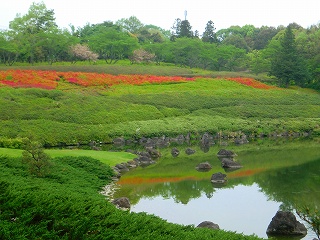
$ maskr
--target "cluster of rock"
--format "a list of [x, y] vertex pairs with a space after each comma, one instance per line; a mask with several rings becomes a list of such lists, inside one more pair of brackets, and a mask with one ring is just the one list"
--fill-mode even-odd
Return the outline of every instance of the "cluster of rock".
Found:
[[[217, 154], [218, 157], [221, 162], [221, 166], [226, 170], [224, 171], [236, 170], [242, 167], [239, 163], [235, 161], [234, 157], [238, 155], [233, 152], [234, 151], [223, 149], [221, 149]], [[223, 185], [227, 182], [227, 175], [221, 172], [217, 172], [217, 173], [212, 174], [211, 178], [211, 182], [217, 187]], [[206, 163], [202, 163], [197, 166], [201, 165], [201, 166]]]
[[[160, 148], [168, 147], [173, 143], [180, 145], [185, 144], [190, 144], [191, 138], [195, 138], [189, 133], [185, 135], [181, 134], [174, 137], [169, 137], [165, 136], [148, 138], [142, 137], [139, 139], [126, 139], [122, 137], [115, 138], [113, 141], [113, 144], [118, 147], [127, 146], [138, 144], [145, 147]], [[201, 150], [207, 151], [211, 146], [215, 144], [214, 140], [222, 139], [227, 140], [234, 140], [234, 143], [239, 144], [243, 144], [248, 143], [247, 137], [244, 133], [240, 132], [231, 133], [227, 135], [223, 135], [219, 133], [213, 135], [207, 132], [196, 138], [200, 142]]]
[[128, 151], [133, 153], [137, 155], [138, 156], [134, 159], [130, 161], [118, 164], [117, 163], [113, 169], [117, 178], [120, 178], [121, 174], [125, 172], [128, 172], [130, 169], [135, 168], [139, 166], [147, 166], [153, 164], [154, 164], [156, 159], [160, 158], [161, 154], [159, 151], [153, 148], [146, 148], [146, 151], [140, 152], [128, 150]]
[[222, 167], [226, 170], [234, 170], [238, 169], [242, 167], [239, 163], [235, 161], [235, 156], [237, 156], [234, 152], [229, 150], [221, 149], [219, 151], [217, 155], [221, 162]]
[[[175, 147], [171, 149], [171, 155], [174, 157], [178, 157], [180, 153], [180, 150], [177, 148]], [[195, 153], [196, 151], [194, 149], [188, 148], [185, 150], [185, 152], [187, 155], [191, 155]]]

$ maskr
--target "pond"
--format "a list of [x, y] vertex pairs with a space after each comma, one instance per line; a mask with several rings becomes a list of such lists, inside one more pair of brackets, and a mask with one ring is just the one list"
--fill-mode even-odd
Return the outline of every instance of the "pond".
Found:
[[[197, 225], [203, 221], [210, 221], [219, 225], [221, 229], [250, 235], [254, 234], [267, 239], [266, 230], [272, 218], [278, 210], [290, 210], [294, 212], [297, 207], [308, 206], [320, 208], [320, 153], [319, 140], [296, 140], [278, 139], [276, 140], [261, 140], [239, 146], [232, 144], [223, 143], [223, 146], [218, 143], [205, 150], [198, 146], [175, 145], [181, 153], [176, 157], [172, 157], [171, 152], [172, 147], [159, 149], [162, 155], [155, 164], [144, 167], [139, 167], [124, 174], [116, 184], [113, 198], [126, 196], [130, 199], [132, 212], [145, 212], [161, 217], [169, 222], [187, 225]], [[226, 171], [222, 168], [221, 163], [217, 156], [217, 152], [222, 148], [234, 151], [237, 155], [235, 159], [244, 167], [234, 171]], [[216, 186], [211, 183], [211, 174], [221, 172], [227, 175], [228, 182], [222, 186]], [[207, 172], [199, 172], [195, 168], [200, 162], [209, 162], [213, 168]], [[308, 235], [302, 239], [313, 239], [317, 236], [312, 230], [308, 230]], [[191, 148], [196, 151], [191, 156], [185, 153], [186, 148]], [[303, 222], [297, 215], [299, 221]]]

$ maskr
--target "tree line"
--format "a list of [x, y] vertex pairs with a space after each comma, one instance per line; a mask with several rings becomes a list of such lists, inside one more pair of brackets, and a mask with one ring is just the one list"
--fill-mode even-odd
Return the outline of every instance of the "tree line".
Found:
[[252, 25], [234, 26], [216, 31], [214, 22], [209, 20], [206, 25], [204, 33], [194, 32], [188, 20], [175, 19], [172, 29], [166, 30], [154, 25], [145, 25], [134, 16], [121, 19], [115, 22], [107, 21], [97, 24], [86, 24], [85, 26], [76, 28], [71, 25], [69, 29], [60, 29], [55, 22], [54, 10], [47, 9], [44, 3], [33, 3], [30, 7], [28, 13], [24, 15], [18, 15], [9, 23], [9, 29], [0, 32], [0, 63], [12, 66], [16, 62], [27, 62], [31, 64], [38, 62], [47, 62], [51, 64], [60, 61], [69, 61], [74, 63], [80, 60], [88, 60], [94, 63], [97, 59], [104, 60], [108, 65], [123, 59], [129, 59], [133, 63], [141, 62], [172, 63], [182, 67], [199, 68], [217, 71], [250, 71], [256, 74], [263, 73], [268, 73], [278, 79], [281, 86], [295, 85], [320, 89], [320, 24], [311, 26], [306, 29], [295, 23], [284, 26], [273, 27], [265, 26], [258, 28]]

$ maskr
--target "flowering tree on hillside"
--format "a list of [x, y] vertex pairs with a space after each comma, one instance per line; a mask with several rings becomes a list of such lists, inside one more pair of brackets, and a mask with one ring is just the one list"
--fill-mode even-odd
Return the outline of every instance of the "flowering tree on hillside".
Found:
[[155, 60], [155, 54], [149, 52], [143, 49], [137, 49], [135, 50], [134, 50], [133, 54], [130, 58], [131, 63], [140, 63], [142, 62], [149, 63]]
[[95, 53], [91, 51], [87, 45], [86, 45], [77, 44], [70, 47], [70, 52], [73, 57], [73, 62], [75, 63], [77, 59], [82, 60], [86, 60], [96, 62], [98, 58], [98, 54]]

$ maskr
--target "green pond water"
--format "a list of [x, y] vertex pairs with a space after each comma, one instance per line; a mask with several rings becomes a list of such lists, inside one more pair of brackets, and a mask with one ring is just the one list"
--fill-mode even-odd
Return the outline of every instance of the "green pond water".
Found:
[[[172, 147], [160, 150], [162, 156], [155, 164], [144, 167], [139, 167], [124, 174], [116, 184], [114, 198], [126, 196], [130, 199], [132, 212], [146, 212], [161, 217], [169, 222], [187, 225], [197, 225], [203, 221], [211, 221], [219, 225], [221, 229], [241, 233], [248, 235], [254, 234], [267, 239], [266, 230], [272, 218], [278, 210], [289, 210], [294, 211], [301, 206], [320, 207], [320, 139], [298, 140], [276, 139], [278, 140], [261, 140], [238, 146], [231, 144], [223, 147], [219, 142], [204, 151], [198, 146], [175, 145], [180, 150], [180, 154], [177, 158], [172, 157], [170, 152]], [[244, 167], [234, 171], [225, 171], [221, 166], [221, 162], [216, 155], [221, 148], [234, 151], [237, 155], [234, 159]], [[227, 175], [228, 183], [222, 186], [216, 186], [211, 183], [211, 174], [221, 172]], [[199, 163], [208, 161], [213, 167], [209, 172], [199, 172], [195, 168]], [[312, 230], [308, 230], [308, 235], [302, 239], [313, 239], [317, 236]], [[184, 150], [189, 147], [197, 151], [194, 155], [187, 155]], [[298, 220], [309, 226], [296, 216]]]

